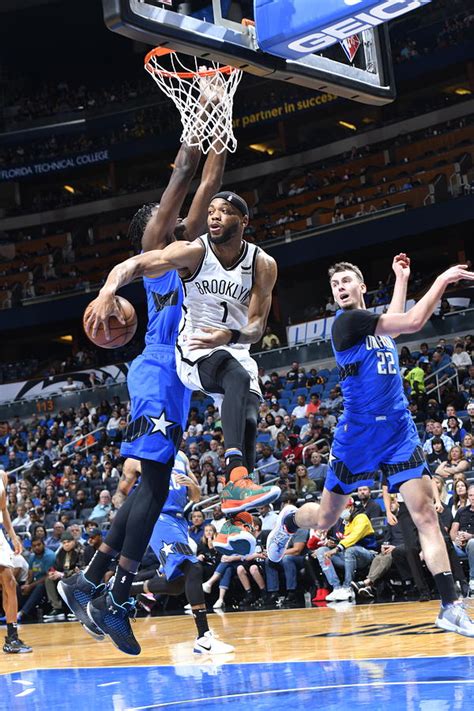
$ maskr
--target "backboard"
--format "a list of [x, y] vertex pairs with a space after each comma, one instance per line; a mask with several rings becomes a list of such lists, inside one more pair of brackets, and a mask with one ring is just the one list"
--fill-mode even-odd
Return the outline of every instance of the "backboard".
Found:
[[[196, 16], [177, 11], [177, 1], [171, 6], [169, 0], [103, 0], [104, 19], [109, 29], [137, 41], [154, 46], [164, 46], [186, 54], [214, 60], [237, 67], [249, 73], [294, 84], [368, 104], [382, 105], [393, 101], [395, 93], [387, 24], [375, 24], [389, 18], [387, 12], [377, 19], [369, 10], [364, 13], [350, 6], [360, 4], [373, 6], [376, 0], [298, 0], [254, 0], [256, 27], [251, 23], [242, 24], [226, 19], [222, 14], [230, 0], [209, 0], [209, 10]], [[286, 42], [284, 22], [273, 36], [269, 21], [268, 37], [261, 37], [264, 24], [259, 25], [258, 14], [279, 3], [292, 9], [300, 3], [309, 2], [325, 10], [343, 4], [345, 28], [357, 28], [360, 46], [353, 62], [348, 59], [336, 36], [328, 36], [328, 21], [333, 21], [332, 30], [342, 25], [334, 22], [334, 15], [328, 14], [324, 23], [320, 22], [306, 44], [299, 39], [293, 42]], [[406, 6], [405, 12], [431, 0], [397, 0], [396, 6]], [[378, 1], [377, 6], [394, 6], [394, 0]], [[288, 47], [296, 47], [298, 51], [287, 51]], [[363, 22], [357, 19], [364, 16], [369, 19]], [[182, 3], [188, 10], [192, 3]], [[284, 53], [294, 55], [285, 59]]]

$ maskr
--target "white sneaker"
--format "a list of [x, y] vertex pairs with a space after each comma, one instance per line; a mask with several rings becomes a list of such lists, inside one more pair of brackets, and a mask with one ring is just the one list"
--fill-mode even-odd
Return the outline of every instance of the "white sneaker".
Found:
[[224, 601], [220, 599], [219, 599], [214, 603], [213, 608], [214, 609], [222, 609], [224, 606]]
[[280, 561], [283, 557], [289, 541], [292, 534], [288, 532], [283, 522], [287, 515], [297, 511], [297, 507], [291, 505], [287, 505], [279, 513], [275, 526], [270, 533], [267, 539], [267, 553], [269, 560], [276, 563]]
[[189, 603], [185, 605], [184, 608], [185, 611], [190, 611], [191, 609], [191, 604]]
[[338, 601], [348, 601], [352, 600], [354, 596], [354, 592], [351, 587], [342, 587], [339, 591]]
[[209, 584], [209, 582], [206, 582], [202, 584], [202, 588], [204, 592], [208, 594], [210, 593], [212, 589], [212, 585]]
[[436, 626], [447, 631], [457, 632], [459, 634], [470, 637], [474, 637], [474, 623], [470, 618], [463, 604], [455, 603], [456, 604], [451, 604], [446, 607], [441, 607], [438, 617], [435, 622]]
[[471, 579], [469, 582], [469, 597], [474, 597], [474, 579]]
[[354, 597], [354, 593], [351, 588], [347, 588], [342, 586], [340, 587], [336, 587], [325, 599], [330, 602], [335, 602], [346, 601], [350, 600]]
[[196, 639], [194, 645], [193, 652], [197, 654], [227, 654], [232, 653], [235, 651], [234, 647], [221, 641], [215, 637], [213, 633], [209, 630], [203, 635], [205, 636]]
[[332, 592], [327, 595], [325, 599], [329, 602], [337, 601], [339, 599], [338, 596], [338, 591], [342, 588], [340, 587], [335, 587], [332, 591]]

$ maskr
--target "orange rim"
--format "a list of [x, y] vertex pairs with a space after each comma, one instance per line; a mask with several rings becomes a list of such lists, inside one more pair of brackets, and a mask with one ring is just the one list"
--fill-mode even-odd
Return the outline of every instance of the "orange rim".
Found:
[[217, 73], [228, 74], [237, 71], [236, 68], [229, 65], [222, 66], [217, 68], [203, 71], [174, 72], [160, 69], [154, 66], [151, 61], [154, 58], [160, 57], [175, 53], [175, 50], [163, 47], [156, 47], [145, 55], [144, 66], [149, 72], [164, 76], [177, 77], [184, 79], [190, 79], [196, 76], [205, 77], [210, 77], [216, 75]]

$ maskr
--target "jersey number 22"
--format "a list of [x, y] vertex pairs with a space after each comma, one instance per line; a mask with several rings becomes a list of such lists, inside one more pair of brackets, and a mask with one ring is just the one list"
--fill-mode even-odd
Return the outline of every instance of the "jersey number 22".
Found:
[[385, 375], [389, 374], [391, 375], [397, 373], [394, 357], [392, 353], [388, 351], [377, 351], [377, 370], [378, 374]]

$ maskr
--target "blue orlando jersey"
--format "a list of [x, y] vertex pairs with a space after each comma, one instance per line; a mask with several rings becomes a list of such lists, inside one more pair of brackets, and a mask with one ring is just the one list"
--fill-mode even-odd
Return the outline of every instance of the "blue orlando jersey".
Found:
[[347, 311], [339, 310], [333, 325], [331, 337], [339, 373], [344, 402], [344, 415], [388, 415], [394, 412], [406, 409], [407, 405], [400, 373], [396, 345], [391, 337], [374, 335], [380, 315], [361, 309]]
[[146, 346], [167, 345], [175, 346], [182, 307], [182, 289], [180, 280], [176, 271], [172, 270], [157, 278], [144, 278], [143, 282], [147, 297], [148, 323], [145, 340]]
[[183, 515], [185, 507], [188, 502], [187, 487], [182, 485], [177, 484], [175, 478], [177, 474], [187, 475], [187, 461], [185, 456], [181, 451], [177, 451], [175, 460], [172, 471], [170, 480], [169, 493], [162, 510], [161, 514], [165, 514], [174, 515], [179, 514]]

